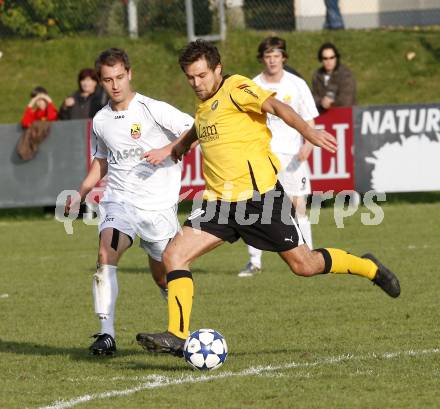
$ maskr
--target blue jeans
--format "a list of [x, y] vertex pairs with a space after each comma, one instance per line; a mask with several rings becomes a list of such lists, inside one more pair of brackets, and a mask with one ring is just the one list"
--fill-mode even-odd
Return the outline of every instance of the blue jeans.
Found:
[[338, 4], [338, 0], [324, 0], [326, 8], [326, 17], [324, 27], [324, 29], [344, 29], [344, 23], [339, 8]]

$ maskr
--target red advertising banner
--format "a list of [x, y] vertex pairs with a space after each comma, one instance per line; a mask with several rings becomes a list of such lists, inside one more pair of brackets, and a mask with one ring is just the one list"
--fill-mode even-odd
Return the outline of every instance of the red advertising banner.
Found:
[[311, 172], [311, 177], [312, 191], [324, 191], [333, 190], [337, 192], [345, 190], [354, 190], [354, 167], [353, 144], [353, 116], [351, 107], [342, 107], [340, 108], [333, 108], [320, 115], [315, 121], [317, 128], [325, 130], [336, 137], [338, 144], [338, 149], [335, 154], [331, 154], [319, 148], [315, 147], [309, 158], [309, 164]]
[[[315, 147], [309, 158], [309, 163], [311, 174], [312, 191], [324, 191], [333, 190], [335, 193], [343, 190], [354, 190], [353, 128], [352, 113], [352, 107], [334, 108], [320, 115], [315, 121], [318, 128], [323, 129], [335, 136], [338, 142], [338, 149], [335, 154], [331, 154], [319, 148]], [[203, 160], [200, 147], [193, 149], [184, 157], [182, 175], [182, 187], [180, 196], [182, 200], [188, 199], [192, 199], [196, 193], [204, 189], [204, 183], [202, 166]], [[94, 195], [100, 195], [105, 185], [105, 180], [102, 180], [94, 191]], [[89, 156], [94, 150], [94, 142], [90, 137], [90, 126], [89, 128]]]
[[183, 199], [192, 199], [196, 193], [204, 189], [205, 183], [203, 176], [202, 163], [203, 165], [203, 159], [200, 147], [198, 146], [191, 150], [188, 154], [184, 156], [182, 175], [182, 186], [180, 196]]

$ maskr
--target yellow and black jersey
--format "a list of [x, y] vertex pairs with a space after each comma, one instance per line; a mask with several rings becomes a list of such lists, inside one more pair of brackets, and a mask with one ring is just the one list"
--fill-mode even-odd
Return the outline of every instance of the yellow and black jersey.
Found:
[[212, 200], [219, 199], [232, 202], [249, 199], [255, 190], [263, 194], [275, 186], [277, 179], [276, 175], [280, 166], [278, 160], [270, 148], [271, 133], [266, 124], [266, 113], [262, 112], [261, 107], [265, 100], [275, 94], [261, 88], [248, 78], [238, 75], [232, 75], [224, 79], [218, 91], [209, 99], [200, 103], [195, 116], [195, 124], [204, 159], [203, 171], [206, 183], [205, 199]]

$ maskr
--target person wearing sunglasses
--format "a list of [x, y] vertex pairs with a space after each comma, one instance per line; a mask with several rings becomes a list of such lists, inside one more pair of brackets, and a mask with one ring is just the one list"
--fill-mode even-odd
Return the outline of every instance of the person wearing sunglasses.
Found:
[[351, 106], [356, 104], [356, 82], [353, 73], [349, 68], [341, 63], [341, 55], [334, 44], [327, 42], [320, 46], [317, 56], [319, 61], [323, 64], [314, 72], [312, 80], [312, 93], [319, 112], [322, 112], [332, 107], [345, 106]]

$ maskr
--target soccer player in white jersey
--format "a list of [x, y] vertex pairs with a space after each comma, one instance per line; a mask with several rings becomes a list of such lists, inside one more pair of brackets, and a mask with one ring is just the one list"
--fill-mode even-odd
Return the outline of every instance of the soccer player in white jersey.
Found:
[[[313, 146], [302, 137], [294, 128], [290, 127], [280, 118], [274, 115], [268, 114], [267, 124], [272, 133], [271, 148], [280, 160], [282, 168], [278, 175], [278, 179], [282, 185], [286, 193], [291, 199], [296, 209], [296, 216], [298, 224], [305, 241], [312, 250], [313, 247], [312, 240], [311, 225], [306, 213], [307, 195], [311, 194], [310, 175], [307, 159], [312, 151]], [[310, 126], [314, 127], [314, 118], [319, 115], [310, 90], [306, 82], [301, 78], [284, 70], [284, 64], [288, 57], [285, 40], [278, 37], [269, 37], [260, 42], [257, 58], [264, 66], [264, 71], [252, 79], [262, 88], [276, 92], [276, 98], [292, 107]], [[250, 259], [243, 270], [239, 272], [238, 277], [251, 277], [255, 273], [261, 270], [262, 264], [262, 251], [248, 245]]]
[[[112, 355], [116, 350], [114, 322], [116, 298], [118, 294], [117, 267], [120, 257], [131, 245], [136, 236], [140, 237], [140, 245], [147, 252], [153, 277], [165, 294], [166, 288], [166, 276], [162, 261], [162, 254], [169, 241], [180, 229], [177, 217], [177, 205], [181, 182], [181, 164], [174, 163], [168, 156], [179, 137], [193, 126], [193, 118], [166, 103], [149, 98], [133, 91], [130, 85], [132, 73], [127, 55], [122, 49], [110, 48], [99, 55], [96, 61], [96, 71], [104, 88], [110, 99], [109, 103], [96, 114], [93, 120], [93, 133], [97, 140], [97, 148], [88, 174], [81, 184], [79, 193], [82, 201], [98, 182], [107, 174], [107, 183], [100, 207], [98, 268], [93, 277], [93, 289], [94, 307], [101, 324], [100, 332], [94, 335], [95, 340], [89, 349], [93, 355]], [[66, 204], [66, 214], [70, 209], [72, 204], [69, 199]]]

